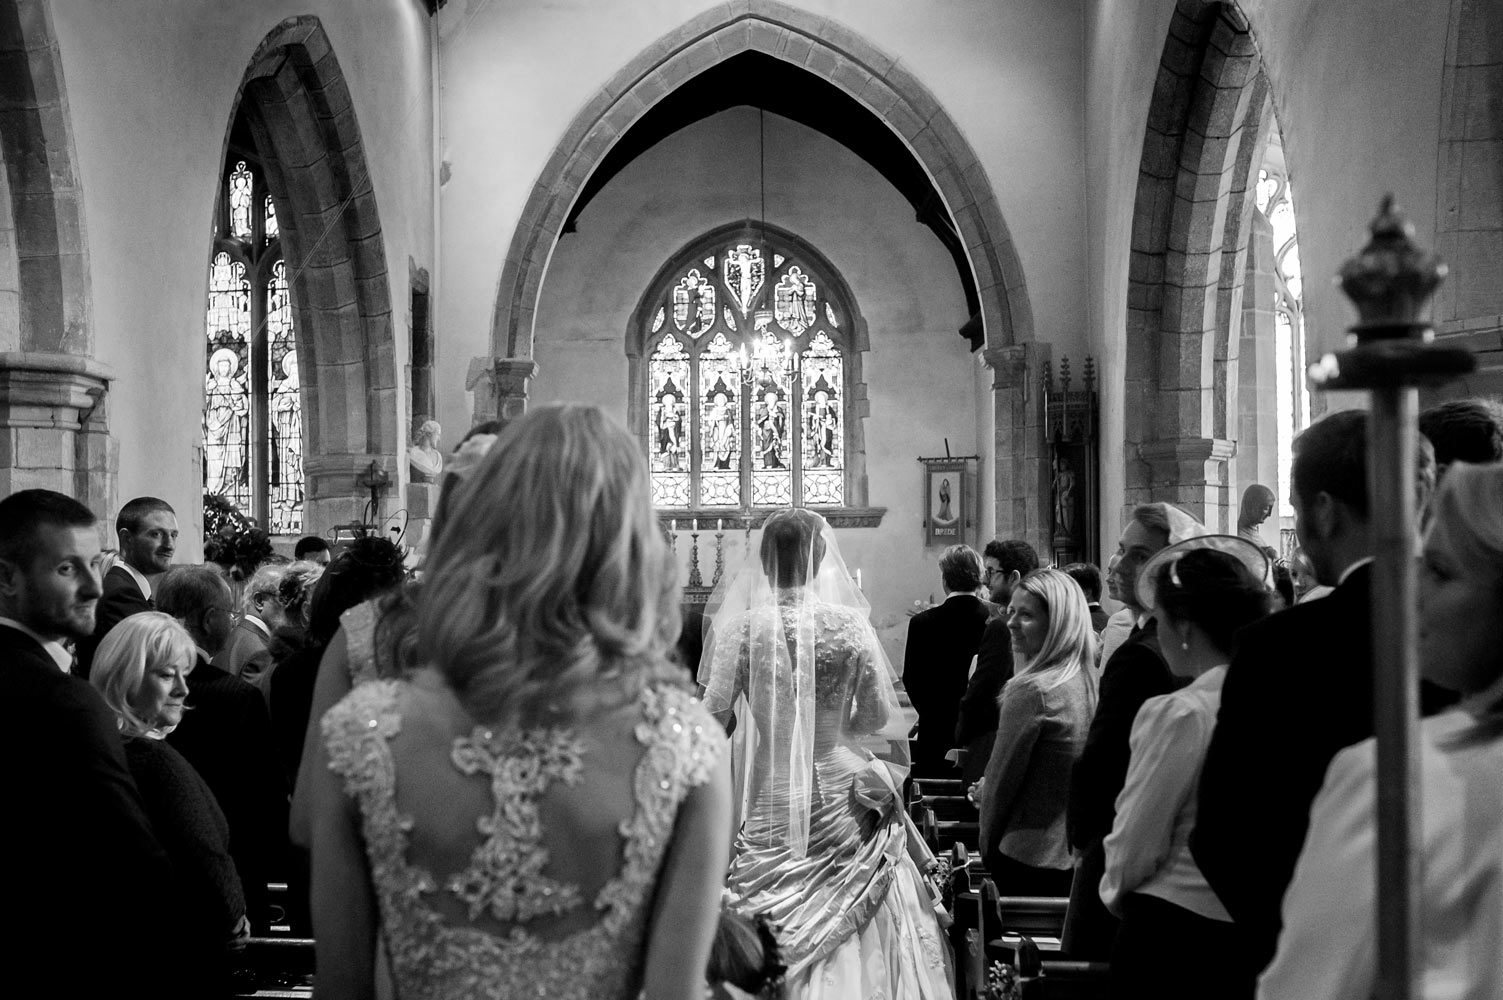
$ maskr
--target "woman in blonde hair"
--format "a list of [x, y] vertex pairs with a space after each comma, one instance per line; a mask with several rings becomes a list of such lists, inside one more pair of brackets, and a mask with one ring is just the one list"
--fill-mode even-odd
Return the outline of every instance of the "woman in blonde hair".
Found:
[[1066, 839], [1065, 817], [1071, 771], [1083, 747], [1095, 709], [1097, 693], [1094, 673], [1095, 639], [1085, 595], [1078, 584], [1060, 569], [1042, 569], [1030, 573], [1014, 588], [1006, 614], [1014, 663], [1020, 665], [1001, 693], [998, 731], [979, 794], [981, 848], [988, 867], [1002, 895], [1069, 896], [1073, 873], [1073, 858]]
[[538, 996], [619, 1000], [645, 995], [666, 1000], [701, 996], [728, 850], [729, 780], [721, 729], [673, 679], [681, 673], [666, 655], [678, 629], [677, 580], [650, 501], [646, 467], [637, 441], [592, 406], [538, 408], [511, 425], [453, 499], [452, 521], [465, 527], [439, 534], [417, 602], [417, 664], [402, 678], [363, 682], [323, 717], [320, 766], [312, 768], [314, 911], [320, 997], [369, 995], [379, 927], [400, 996]]
[[148, 611], [126, 617], [103, 638], [93, 659], [90, 681], [114, 713], [121, 733], [126, 759], [154, 829], [175, 868], [186, 908], [181, 926], [192, 936], [174, 949], [174, 975], [191, 984], [205, 996], [227, 996], [230, 992], [228, 954], [243, 948], [250, 934], [243, 888], [229, 851], [230, 828], [208, 784], [178, 751], [164, 739], [182, 720], [187, 692], [186, 675], [196, 663], [196, 644], [181, 623], [165, 613]]

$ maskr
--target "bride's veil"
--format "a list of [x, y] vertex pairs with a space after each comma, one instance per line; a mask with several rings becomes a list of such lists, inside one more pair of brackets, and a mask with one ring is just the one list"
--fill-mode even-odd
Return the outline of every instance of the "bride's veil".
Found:
[[785, 844], [796, 858], [807, 852], [815, 738], [817, 683], [840, 683], [842, 677], [816, 678], [816, 660], [821, 627], [838, 620], [857, 631], [856, 652], [843, 677], [851, 680], [849, 705], [838, 721], [841, 739], [887, 765], [882, 770], [895, 795], [907, 770], [909, 720], [897, 696], [898, 678], [869, 623], [870, 606], [848, 572], [832, 529], [824, 518], [808, 510], [795, 509], [773, 513], [764, 524], [758, 554], [749, 554], [740, 571], [717, 587], [707, 607], [705, 644], [698, 675], [706, 708], [722, 717], [737, 709], [739, 801], [743, 808], [764, 788], [776, 793], [769, 800], [778, 803], [768, 834]]

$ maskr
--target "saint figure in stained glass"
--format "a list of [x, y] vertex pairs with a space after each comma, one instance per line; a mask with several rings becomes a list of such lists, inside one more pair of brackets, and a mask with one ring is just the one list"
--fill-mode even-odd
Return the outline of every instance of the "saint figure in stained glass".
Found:
[[801, 335], [817, 322], [816, 288], [812, 280], [796, 265], [792, 265], [777, 284], [774, 296], [775, 318], [780, 325], [795, 336]]
[[716, 317], [716, 297], [713, 285], [702, 277], [697, 268], [689, 271], [673, 290], [674, 321], [677, 328], [696, 339], [712, 326]]
[[765, 276], [765, 262], [760, 248], [741, 243], [725, 254], [723, 274], [726, 286], [736, 304], [744, 316], [751, 308], [762, 287]]
[[220, 347], [210, 357], [210, 372], [206, 377], [204, 423], [205, 457], [205, 490], [210, 493], [229, 495], [237, 494], [247, 483], [247, 428], [249, 408], [249, 393], [241, 367], [240, 353], [231, 347]]
[[656, 429], [657, 452], [659, 460], [658, 467], [666, 471], [678, 471], [686, 467], [683, 462], [684, 438], [684, 415], [683, 394], [670, 378], [659, 393]]
[[301, 530], [301, 515], [303, 495], [303, 453], [299, 378], [296, 350], [286, 350], [280, 362], [280, 376], [270, 389], [272, 417], [271, 494], [271, 510], [272, 534], [291, 534]]
[[812, 386], [812, 398], [807, 401], [806, 425], [808, 468], [836, 468], [837, 444], [839, 440], [839, 409], [834, 397], [834, 389], [822, 375]]
[[252, 224], [251, 217], [253, 201], [253, 176], [245, 161], [239, 161], [229, 176], [230, 231], [232, 236], [247, 240], [252, 234]]
[[755, 419], [757, 430], [757, 451], [760, 469], [779, 470], [786, 468], [787, 419], [782, 393], [775, 384], [765, 380], [759, 387], [760, 400], [757, 404]]
[[735, 394], [721, 377], [711, 389], [710, 422], [709, 443], [713, 469], [722, 471], [736, 468], [735, 460], [739, 435], [737, 426]]

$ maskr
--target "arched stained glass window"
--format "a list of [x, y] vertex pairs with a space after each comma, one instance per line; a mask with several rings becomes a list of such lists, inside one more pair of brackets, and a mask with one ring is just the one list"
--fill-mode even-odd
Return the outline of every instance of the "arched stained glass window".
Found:
[[639, 354], [634, 354], [634, 411], [642, 414], [655, 503], [662, 509], [706, 512], [791, 506], [843, 507], [852, 505], [852, 372], [854, 312], [844, 285], [819, 255], [789, 233], [763, 234], [760, 227], [741, 226], [696, 241], [659, 272], [637, 312]]
[[1283, 166], [1282, 149], [1275, 134], [1260, 172], [1255, 203], [1271, 224], [1274, 253], [1274, 286], [1273, 301], [1276, 373], [1275, 380], [1275, 402], [1278, 415], [1277, 446], [1279, 477], [1278, 493], [1281, 517], [1294, 517], [1289, 498], [1292, 479], [1293, 438], [1309, 424], [1310, 401], [1305, 371], [1305, 328], [1302, 300], [1302, 281], [1292, 188]]
[[249, 130], [237, 122], [224, 172], [210, 266], [206, 332], [203, 493], [222, 495], [262, 523], [271, 534], [301, 534], [304, 490], [301, 391], [288, 269], [281, 251], [275, 208], [256, 159], [248, 147]]

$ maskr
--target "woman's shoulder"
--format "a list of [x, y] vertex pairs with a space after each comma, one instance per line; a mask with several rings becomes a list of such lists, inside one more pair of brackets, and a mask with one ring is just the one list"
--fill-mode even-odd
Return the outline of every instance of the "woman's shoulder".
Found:
[[641, 719], [636, 731], [637, 738], [649, 751], [649, 756], [664, 772], [660, 779], [692, 786], [703, 784], [709, 780], [729, 743], [723, 729], [694, 695], [679, 685], [669, 682], [646, 685], [639, 700]]

